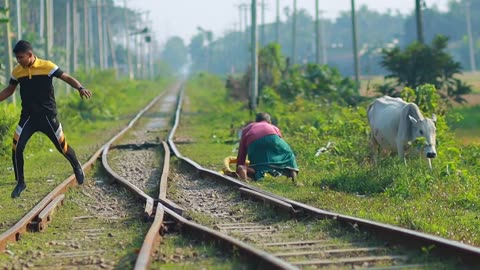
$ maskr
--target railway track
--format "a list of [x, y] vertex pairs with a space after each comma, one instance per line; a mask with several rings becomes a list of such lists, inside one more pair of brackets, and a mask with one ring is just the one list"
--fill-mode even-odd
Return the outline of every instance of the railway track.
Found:
[[[142, 218], [151, 222], [150, 228], [145, 230], [143, 243], [135, 259], [135, 269], [147, 269], [154, 263], [158, 266], [162, 259], [162, 248], [159, 244], [171, 235], [195, 239], [196, 243], [212, 243], [223, 248], [213, 256], [228, 260], [239, 257], [238, 268], [275, 269], [321, 268], [332, 269], [370, 268], [375, 269], [445, 269], [462, 267], [467, 269], [478, 264], [480, 260], [480, 249], [452, 241], [392, 226], [325, 211], [260, 190], [245, 183], [204, 168], [188, 158], [183, 157], [175, 146], [174, 135], [179, 122], [182, 100], [182, 94], [175, 103], [176, 92], [170, 92], [164, 99], [160, 110], [153, 112], [148, 110], [160, 101], [160, 97], [153, 101], [132, 120], [128, 126], [98, 150], [83, 168], [89, 169], [101, 154], [102, 164], [108, 176], [135, 195], [121, 209], [138, 209], [130, 214], [132, 218]], [[66, 200], [64, 194], [67, 188], [75, 184], [73, 175], [53, 191], [12, 228], [0, 236], [0, 249], [4, 250], [8, 241], [19, 240], [27, 230], [42, 231], [46, 229], [56, 208]], [[75, 252], [63, 252], [70, 266], [84, 262], [92, 268], [109, 268], [118, 267], [118, 262], [103, 259], [100, 250], [84, 250], [81, 246], [88, 246], [88, 242], [82, 242]], [[74, 231], [83, 230], [80, 238], [86, 239], [104, 236], [116, 238], [98, 228], [82, 228]], [[168, 128], [170, 113], [176, 106], [173, 128]], [[77, 238], [71, 237], [57, 242], [67, 246]], [[198, 263], [201, 254], [195, 250], [191, 263]], [[143, 122], [143, 130], [129, 130], [138, 122]], [[188, 260], [183, 256], [177, 256], [176, 263]], [[175, 156], [174, 162], [170, 165], [170, 154]], [[72, 224], [81, 225], [81, 217]], [[74, 261], [75, 257], [84, 258], [80, 261]], [[25, 266], [42, 266], [31, 263]], [[117, 201], [122, 198], [113, 196]], [[162, 141], [167, 136], [167, 142]]]

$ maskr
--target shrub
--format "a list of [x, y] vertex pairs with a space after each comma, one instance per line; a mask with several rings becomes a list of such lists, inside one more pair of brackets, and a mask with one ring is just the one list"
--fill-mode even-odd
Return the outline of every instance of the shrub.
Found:
[[[461, 66], [459, 62], [455, 61], [452, 56], [445, 51], [448, 45], [448, 38], [441, 35], [437, 35], [432, 42], [432, 46], [416, 42], [411, 44], [403, 51], [398, 47], [391, 49], [384, 49], [382, 53], [383, 57], [381, 64], [389, 73], [385, 78], [392, 78], [397, 80], [397, 86], [405, 86], [414, 89], [419, 86], [425, 84], [430, 84], [434, 85], [436, 89], [440, 90], [439, 94], [446, 98], [452, 98], [457, 102], [466, 102], [461, 96], [472, 92], [471, 87], [462, 82], [458, 79], [454, 78], [455, 75], [461, 73]], [[392, 87], [387, 85], [380, 89], [381, 92], [391, 92], [390, 94], [395, 95], [392, 90]]]
[[17, 123], [18, 119], [19, 112], [19, 108], [10, 103], [11, 104], [3, 104], [0, 110], [2, 117], [0, 117], [0, 142], [1, 140], [0, 156], [5, 156], [10, 154], [11, 152], [13, 134], [15, 130], [15, 124]]

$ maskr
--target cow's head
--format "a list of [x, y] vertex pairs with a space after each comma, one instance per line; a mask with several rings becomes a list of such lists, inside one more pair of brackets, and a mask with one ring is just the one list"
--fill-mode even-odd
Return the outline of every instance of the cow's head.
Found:
[[435, 158], [437, 154], [436, 151], [436, 129], [435, 124], [437, 120], [436, 116], [437, 115], [433, 114], [431, 119], [429, 118], [425, 118], [422, 120], [417, 120], [409, 115], [409, 118], [413, 126], [413, 130], [412, 133], [415, 139], [419, 137], [424, 137], [426, 140], [426, 145], [424, 149], [427, 158]]

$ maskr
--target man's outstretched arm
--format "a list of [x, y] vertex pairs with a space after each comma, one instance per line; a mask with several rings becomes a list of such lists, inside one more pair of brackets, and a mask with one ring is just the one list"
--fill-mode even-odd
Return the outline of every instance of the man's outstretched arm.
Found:
[[81, 97], [83, 100], [83, 96], [84, 97], [88, 99], [91, 98], [92, 94], [91, 91], [90, 91], [82, 86], [80, 82], [73, 77], [69, 75], [70, 74], [64, 72], [59, 78], [67, 83], [74, 88], [78, 90]]
[[9, 84], [7, 87], [0, 92], [0, 101], [2, 101], [6, 99], [12, 95], [15, 92], [16, 86], [17, 85]]

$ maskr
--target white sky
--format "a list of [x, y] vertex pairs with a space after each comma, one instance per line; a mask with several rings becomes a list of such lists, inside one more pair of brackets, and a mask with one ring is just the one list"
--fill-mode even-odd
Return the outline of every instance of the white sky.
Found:
[[[197, 26], [214, 32], [214, 38], [221, 36], [227, 29], [234, 29], [235, 25], [239, 20], [239, 14], [237, 5], [241, 3], [251, 3], [251, 0], [127, 0], [127, 7], [144, 11], [150, 11], [150, 18], [153, 22], [153, 29], [158, 40], [162, 43], [172, 36], [181, 36], [187, 45], [190, 41], [191, 36], [197, 33]], [[355, 0], [357, 8], [364, 4], [368, 6], [369, 8], [383, 12], [390, 8], [394, 11], [398, 10], [402, 13], [409, 13], [413, 11], [416, 0], [399, 0], [395, 1], [387, 0]], [[350, 0], [319, 0], [320, 10], [324, 11], [324, 16], [331, 18], [335, 18], [342, 11], [346, 11], [350, 10]], [[273, 22], [275, 17], [275, 0], [265, 0], [267, 7], [265, 14], [265, 23]], [[307, 9], [312, 16], [314, 15], [315, 4], [315, 0], [297, 0], [297, 9]], [[430, 7], [436, 5], [442, 10], [446, 9], [449, 0], [425, 0], [427, 6]], [[280, 12], [283, 17], [283, 7], [292, 6], [293, 0], [280, 0]], [[258, 22], [260, 22], [260, 17], [257, 18]], [[261, 0], [256, 0], [259, 4]]]

